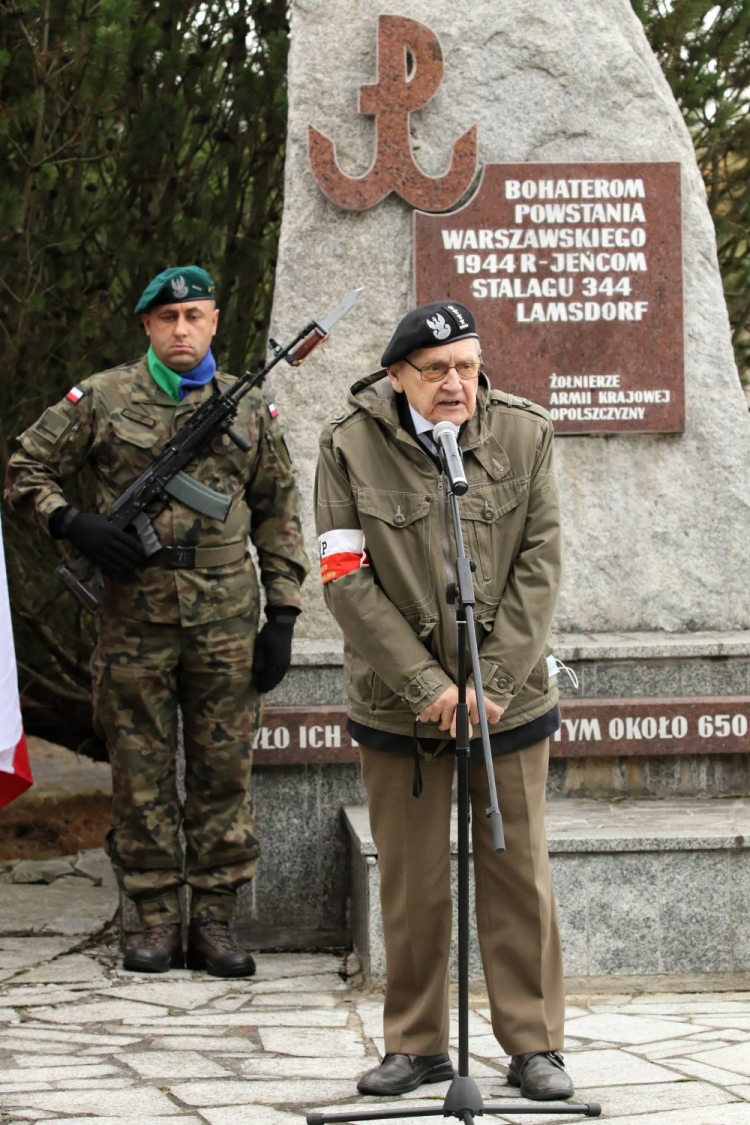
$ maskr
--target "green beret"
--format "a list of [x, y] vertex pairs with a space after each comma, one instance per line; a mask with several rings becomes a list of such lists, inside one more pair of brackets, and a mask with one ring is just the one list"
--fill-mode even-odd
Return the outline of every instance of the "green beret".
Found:
[[135, 313], [140, 314], [160, 305], [215, 299], [215, 283], [207, 272], [195, 265], [188, 266], [169, 268], [158, 274], [145, 288], [135, 308]]

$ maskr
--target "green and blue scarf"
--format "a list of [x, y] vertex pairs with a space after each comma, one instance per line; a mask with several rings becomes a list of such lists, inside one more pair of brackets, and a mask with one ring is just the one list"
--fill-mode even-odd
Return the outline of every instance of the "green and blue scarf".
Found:
[[147, 357], [149, 369], [154, 380], [161, 389], [165, 391], [175, 402], [180, 403], [191, 388], [204, 385], [211, 380], [216, 370], [216, 362], [210, 348], [200, 362], [192, 369], [181, 373], [175, 372], [162, 362], [150, 346]]

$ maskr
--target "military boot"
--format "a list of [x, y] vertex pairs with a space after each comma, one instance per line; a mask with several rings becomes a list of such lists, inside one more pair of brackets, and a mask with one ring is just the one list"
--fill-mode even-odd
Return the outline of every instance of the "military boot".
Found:
[[143, 934], [136, 937], [126, 951], [123, 960], [123, 968], [127, 971], [161, 973], [166, 972], [171, 968], [182, 968], [184, 964], [184, 955], [182, 947], [181, 928], [180, 924], [164, 924], [147, 928]]
[[229, 932], [229, 923], [199, 918], [190, 920], [186, 961], [188, 969], [205, 969], [211, 975], [222, 977], [245, 977], [254, 975], [256, 967], [252, 956], [238, 945]]

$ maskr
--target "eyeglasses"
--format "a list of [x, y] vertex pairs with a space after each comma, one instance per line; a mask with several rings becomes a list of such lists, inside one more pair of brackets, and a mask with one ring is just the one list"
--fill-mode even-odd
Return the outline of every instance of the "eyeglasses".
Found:
[[443, 362], [435, 362], [419, 367], [407, 359], [407, 363], [420, 373], [421, 378], [428, 382], [440, 382], [446, 379], [451, 369], [455, 369], [461, 381], [470, 381], [477, 378], [481, 365], [481, 361], [462, 361], [455, 364], [450, 364]]

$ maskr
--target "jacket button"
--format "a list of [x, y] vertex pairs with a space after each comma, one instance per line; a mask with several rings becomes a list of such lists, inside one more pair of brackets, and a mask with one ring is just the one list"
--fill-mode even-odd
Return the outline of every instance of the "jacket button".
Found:
[[398, 512], [394, 515], [393, 520], [394, 524], [398, 526], [402, 526], [405, 522], [406, 518], [403, 513]]
[[508, 686], [508, 681], [504, 678], [502, 678], [497, 681], [498, 686], [501, 690], [505, 690]]
[[491, 521], [494, 516], [494, 509], [489, 505], [487, 505], [483, 508], [482, 515], [485, 521]]

